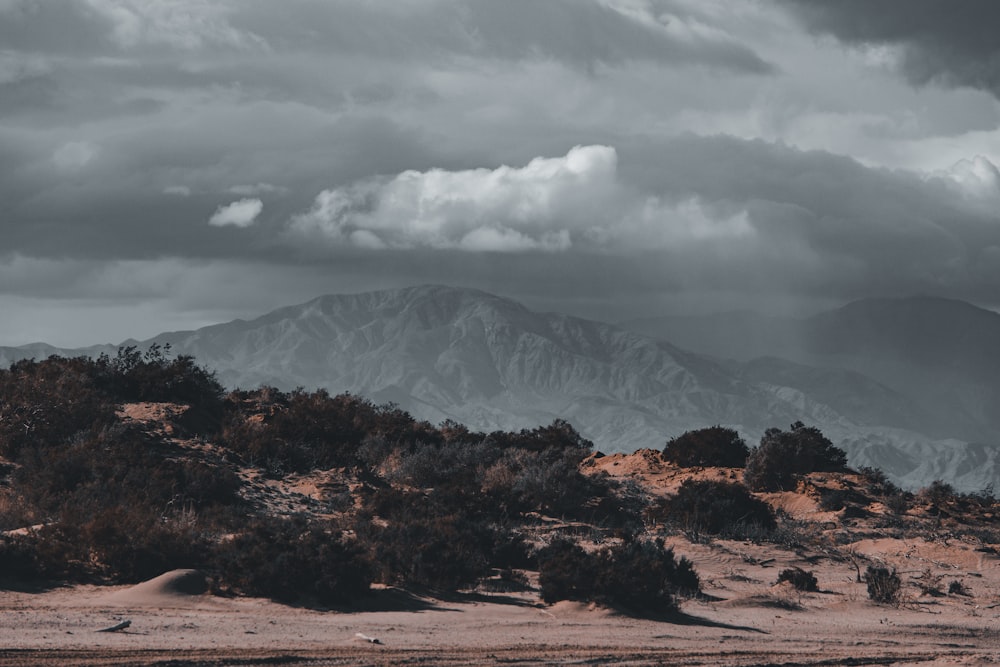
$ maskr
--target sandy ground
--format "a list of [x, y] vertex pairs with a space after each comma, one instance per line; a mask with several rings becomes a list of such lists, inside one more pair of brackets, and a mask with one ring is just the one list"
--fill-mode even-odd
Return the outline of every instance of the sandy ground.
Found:
[[[791, 563], [804, 564], [796, 554], [742, 542], [687, 543], [677, 537], [676, 550], [697, 562], [708, 599], [685, 601], [682, 616], [670, 619], [643, 619], [577, 603], [539, 604], [536, 593], [466, 595], [453, 600], [431, 600], [392, 590], [378, 591], [363, 611], [325, 611], [285, 606], [259, 599], [232, 599], [192, 593], [183, 584], [185, 573], [173, 573], [136, 587], [73, 587], [38, 593], [2, 592], [0, 600], [0, 665], [228, 665], [251, 664], [330, 665], [586, 664], [787, 665], [935, 664], [950, 665], [1000, 664], [1000, 607], [988, 608], [1000, 593], [999, 560], [961, 562], [964, 567], [945, 566], [949, 576], [963, 578], [972, 596], [919, 596], [916, 586], [908, 586], [906, 603], [896, 608], [872, 604], [851, 563], [823, 560], [810, 566], [820, 580], [821, 593], [799, 593], [786, 584], [774, 585], [778, 570]], [[946, 547], [893, 540], [863, 545], [873, 554], [913, 561], [915, 571], [945, 555]], [[132, 623], [128, 630], [111, 633], [96, 632], [127, 618]], [[372, 645], [358, 634], [380, 640]]]
[[[1000, 664], [1000, 557], [973, 539], [938, 534], [900, 538], [864, 525], [850, 527], [832, 512], [821, 512], [814, 497], [804, 493], [768, 494], [770, 503], [811, 526], [820, 538], [808, 547], [716, 539], [693, 542], [678, 534], [667, 539], [677, 555], [691, 558], [702, 580], [704, 597], [683, 601], [681, 616], [651, 620], [578, 603], [541, 604], [537, 592], [462, 595], [446, 600], [423, 598], [393, 589], [378, 590], [360, 609], [328, 611], [281, 605], [263, 599], [215, 597], [201, 592], [204, 579], [181, 570], [134, 587], [75, 586], [39, 592], [0, 591], [0, 667], [28, 665], [459, 665], [564, 664], [605, 665], [827, 665], [908, 664], [969, 665]], [[595, 459], [593, 467], [620, 478], [636, 479], [657, 495], [671, 493], [686, 476], [733, 479], [731, 469], [681, 470], [665, 465], [655, 451]], [[871, 563], [896, 568], [904, 582], [902, 605], [891, 606], [872, 604], [857, 574]], [[776, 581], [780, 570], [794, 565], [815, 573], [821, 591], [803, 594]], [[960, 581], [968, 595], [926, 594], [916, 585], [918, 578], [937, 577], [944, 592], [951, 581]], [[308, 489], [271, 489], [301, 511]], [[132, 623], [125, 631], [106, 633], [97, 631], [127, 619]], [[261, 503], [272, 500], [260, 482]]]

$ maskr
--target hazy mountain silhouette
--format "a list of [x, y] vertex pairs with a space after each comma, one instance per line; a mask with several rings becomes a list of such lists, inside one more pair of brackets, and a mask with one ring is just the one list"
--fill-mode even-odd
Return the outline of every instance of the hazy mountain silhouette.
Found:
[[700, 353], [745, 361], [764, 356], [782, 358], [804, 364], [855, 371], [874, 380], [919, 405], [924, 417], [916, 425], [935, 436], [992, 441], [1000, 439], [1000, 315], [964, 302], [930, 297], [914, 297], [897, 299], [866, 299], [804, 319], [773, 318], [744, 313], [681, 318], [673, 317], [643, 319], [624, 323], [625, 327], [659, 339], [667, 339]]

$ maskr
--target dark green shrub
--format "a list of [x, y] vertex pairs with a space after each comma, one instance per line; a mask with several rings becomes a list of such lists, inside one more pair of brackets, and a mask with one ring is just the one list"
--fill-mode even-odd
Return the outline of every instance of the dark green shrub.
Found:
[[501, 450], [484, 441], [474, 442], [449, 441], [438, 444], [434, 443], [416, 442], [409, 445], [405, 450], [397, 451], [398, 461], [394, 469], [388, 471], [387, 477], [393, 481], [416, 487], [430, 487], [455, 486], [467, 489], [478, 485], [482, 470], [494, 462], [501, 454]]
[[593, 443], [582, 437], [567, 421], [556, 419], [551, 425], [518, 432], [494, 432], [489, 434], [488, 440], [503, 450], [510, 449], [519, 449], [541, 454], [545, 460], [568, 459], [577, 464], [594, 450]]
[[560, 600], [596, 601], [607, 604], [621, 605], [639, 611], [669, 612], [677, 609], [677, 595], [693, 595], [700, 591], [699, 578], [687, 558], [676, 559], [671, 549], [665, 548], [662, 540], [650, 541], [627, 539], [620, 544], [594, 552], [587, 552], [569, 539], [558, 539], [539, 553], [539, 582], [543, 600], [550, 603]]
[[797, 567], [783, 569], [778, 576], [777, 583], [787, 582], [791, 583], [796, 590], [807, 592], [813, 592], [818, 590], [818, 581], [814, 574]]
[[35, 550], [30, 538], [25, 536], [0, 536], [0, 588], [12, 585], [36, 580], [42, 578], [42, 570], [36, 560]]
[[472, 585], [481, 578], [488, 575], [492, 564], [494, 547], [500, 542], [507, 541], [492, 526], [459, 516], [451, 515], [426, 518], [413, 518], [400, 522], [393, 522], [385, 527], [372, 527], [362, 535], [376, 572], [376, 579], [381, 582], [440, 592], [449, 592]]
[[766, 431], [759, 445], [748, 456], [744, 473], [744, 480], [751, 489], [757, 491], [794, 490], [797, 475], [812, 472], [838, 472], [846, 470], [846, 455], [844, 451], [836, 447], [816, 428], [804, 426], [801, 422], [795, 422], [788, 432], [773, 428]]
[[858, 472], [864, 479], [868, 486], [868, 492], [874, 495], [881, 497], [894, 496], [902, 493], [901, 489], [890, 480], [884, 471], [871, 467], [863, 466], [858, 468]]
[[961, 580], [954, 580], [949, 583], [948, 590], [948, 595], [955, 595], [967, 597], [971, 597], [971, 592]]
[[874, 601], [881, 604], [898, 604], [900, 598], [901, 580], [895, 570], [882, 567], [877, 567], [869, 565], [864, 576], [867, 587], [869, 598]]
[[836, 489], [821, 489], [820, 496], [818, 504], [821, 510], [832, 512], [843, 510], [847, 501], [848, 495], [844, 490]]
[[662, 540], [649, 541], [633, 539], [611, 547], [601, 554], [597, 576], [598, 589], [603, 597], [610, 602], [639, 610], [669, 611], [676, 608], [676, 596], [681, 595], [694, 595], [700, 591], [700, 581], [690, 561], [685, 558], [676, 559], [672, 549], [665, 548]]
[[193, 415], [199, 415], [205, 428], [217, 426], [222, 412], [223, 387], [216, 379], [214, 373], [196, 364], [193, 357], [184, 355], [169, 359], [170, 347], [153, 344], [143, 353], [135, 346], [121, 347], [114, 358], [102, 354], [94, 363], [96, 379], [102, 388], [121, 402], [169, 402], [186, 404], [192, 407], [188, 422], [194, 424]]
[[89, 520], [77, 523], [76, 536], [79, 545], [85, 548], [87, 561], [93, 565], [93, 573], [116, 583], [135, 583], [152, 578], [172, 569], [200, 567], [206, 557], [207, 543], [193, 527], [173, 522], [164, 522], [154, 513], [119, 508], [104, 510]]
[[539, 585], [542, 599], [549, 604], [562, 600], [590, 601], [597, 597], [597, 578], [598, 562], [595, 556], [588, 553], [574, 541], [567, 538], [555, 540], [538, 554]]
[[582, 474], [579, 469], [579, 462], [576, 451], [568, 450], [539, 452], [517, 448], [512, 448], [503, 452], [497, 461], [482, 473], [482, 490], [497, 503], [516, 513], [522, 513], [535, 511], [551, 515], [578, 518], [595, 518], [592, 514], [603, 515], [607, 512], [592, 512], [594, 508], [589, 505], [591, 500], [604, 498], [613, 494], [610, 479]]
[[921, 500], [935, 506], [945, 506], [957, 500], [959, 495], [951, 485], [946, 483], [941, 480], [935, 480], [927, 487], [920, 490], [919, 495]]
[[228, 414], [222, 435], [223, 445], [276, 476], [289, 472], [303, 472], [340, 466], [352, 466], [362, 462], [357, 452], [366, 439], [380, 437], [393, 446], [406, 445], [417, 441], [440, 442], [440, 434], [427, 423], [415, 421], [411, 416], [392, 405], [378, 406], [364, 399], [346, 394], [331, 397], [323, 388], [311, 393], [299, 389], [287, 394], [272, 388], [263, 388], [255, 392], [234, 392], [228, 396]]
[[93, 428], [100, 429], [115, 422], [115, 405], [113, 399], [98, 387], [94, 379], [95, 371], [94, 362], [85, 358], [68, 359], [55, 356], [40, 362], [26, 360], [13, 363], [7, 371], [0, 371], [0, 455], [18, 462], [27, 453], [62, 445], [78, 432]]
[[689, 431], [668, 441], [662, 453], [665, 459], [681, 467], [708, 466], [731, 467], [744, 467], [750, 449], [736, 430], [719, 426], [714, 426], [697, 430]]
[[94, 514], [108, 508], [125, 507], [157, 515], [186, 506], [196, 508], [236, 502], [240, 480], [231, 470], [191, 460], [180, 460], [171, 456], [175, 451], [160, 439], [133, 425], [118, 425], [98, 431], [80, 432], [67, 446], [31, 451], [14, 475], [15, 488], [34, 506], [43, 512], [56, 514], [65, 508], [86, 509]]
[[371, 567], [360, 547], [346, 540], [335, 530], [300, 520], [262, 519], [253, 520], [247, 530], [233, 539], [219, 544], [212, 555], [212, 568], [223, 586], [240, 594], [266, 597], [283, 602], [312, 601], [327, 605], [345, 604], [368, 594], [372, 577]]
[[754, 496], [741, 484], [720, 481], [687, 479], [681, 485], [676, 494], [665, 499], [651, 509], [650, 516], [657, 520], [671, 522], [685, 530], [713, 534], [742, 534], [750, 526], [767, 532], [777, 526], [773, 511], [769, 505]]
[[901, 492], [896, 494], [887, 496], [884, 500], [885, 507], [897, 515], [903, 515], [909, 510], [913, 497], [909, 492]]

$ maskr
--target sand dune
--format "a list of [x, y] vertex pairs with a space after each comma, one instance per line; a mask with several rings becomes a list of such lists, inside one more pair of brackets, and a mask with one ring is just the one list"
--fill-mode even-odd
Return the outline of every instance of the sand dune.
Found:
[[99, 600], [103, 604], [152, 607], [173, 607], [189, 605], [203, 600], [208, 590], [205, 575], [198, 570], [180, 569], [168, 572], [147, 581], [128, 588], [116, 591], [104, 596]]

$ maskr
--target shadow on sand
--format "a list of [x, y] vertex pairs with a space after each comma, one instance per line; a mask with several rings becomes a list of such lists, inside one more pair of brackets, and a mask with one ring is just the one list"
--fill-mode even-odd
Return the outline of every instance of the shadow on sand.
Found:
[[372, 588], [369, 595], [355, 601], [347, 606], [333, 608], [339, 611], [347, 613], [368, 612], [383, 612], [404, 611], [408, 612], [437, 611], [458, 611], [458, 610], [441, 606], [441, 600], [417, 594], [400, 588], [387, 587], [385, 588]]
[[695, 626], [707, 627], [734, 630], [764, 634], [770, 633], [755, 627], [735, 625], [712, 620], [680, 612], [669, 613], [655, 617], [654, 620], [658, 620], [676, 625]]

